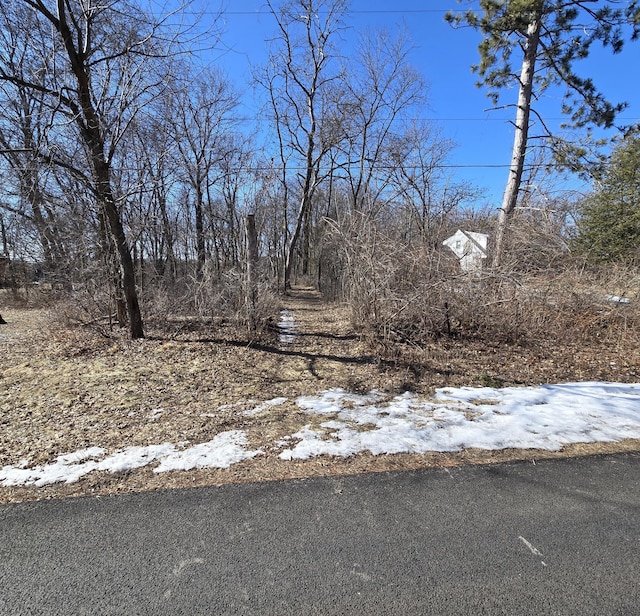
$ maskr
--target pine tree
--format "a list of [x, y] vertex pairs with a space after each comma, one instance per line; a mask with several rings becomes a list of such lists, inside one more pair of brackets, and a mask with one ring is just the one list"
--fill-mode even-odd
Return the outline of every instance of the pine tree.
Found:
[[[518, 86], [514, 142], [508, 180], [499, 214], [494, 247], [494, 267], [500, 266], [503, 255], [503, 242], [508, 223], [517, 202], [526, 158], [532, 112], [537, 115], [532, 105], [550, 85], [563, 84], [567, 87], [562, 109], [574, 127], [596, 126], [610, 128], [626, 104], [612, 104], [596, 88], [591, 78], [580, 77], [574, 70], [575, 62], [587, 58], [594, 42], [598, 41], [616, 53], [624, 47], [624, 26], [632, 27], [631, 38], [637, 37], [640, 11], [638, 0], [634, 0], [624, 9], [614, 0], [480, 0], [480, 13], [470, 10], [463, 14], [447, 14], [447, 20], [454, 25], [465, 24], [478, 30], [485, 36], [479, 46], [480, 62], [471, 68], [481, 77], [477, 85], [487, 87], [489, 98], [497, 105], [501, 91], [513, 85]], [[547, 130], [548, 142], [567, 157], [567, 148]], [[511, 67], [514, 62], [519, 63], [519, 71]]]
[[595, 262], [640, 261], [640, 134], [627, 137], [615, 150], [602, 180], [592, 195], [585, 200], [578, 226], [578, 233], [573, 246], [576, 252], [583, 254]]

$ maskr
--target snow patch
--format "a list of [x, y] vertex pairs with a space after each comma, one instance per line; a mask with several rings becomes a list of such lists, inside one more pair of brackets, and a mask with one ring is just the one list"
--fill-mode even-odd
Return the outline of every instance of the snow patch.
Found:
[[605, 301], [606, 300], [613, 303], [622, 303], [626, 304], [631, 303], [631, 299], [630, 298], [613, 295], [608, 295], [606, 296], [605, 297]]
[[193, 446], [183, 451], [173, 453], [163, 458], [159, 466], [154, 469], [154, 474], [174, 470], [190, 470], [196, 468], [227, 468], [233, 464], [256, 456], [265, 453], [261, 450], [248, 451], [244, 448], [247, 443], [246, 434], [240, 430], [232, 430], [218, 434], [213, 440]]
[[160, 417], [164, 412], [164, 408], [155, 408], [151, 410], [147, 416], [147, 419], [154, 421]]
[[254, 416], [268, 409], [273, 407], [280, 406], [289, 400], [285, 397], [277, 397], [266, 401], [252, 409], [248, 410], [243, 413], [244, 416]]
[[280, 320], [278, 324], [278, 328], [280, 332], [279, 337], [280, 343], [287, 344], [294, 342], [297, 336], [294, 314], [287, 310], [282, 310], [280, 314]]
[[210, 441], [179, 450], [188, 443], [154, 445], [143, 447], [128, 447], [106, 457], [104, 448], [94, 447], [59, 456], [54, 463], [27, 468], [24, 463], [14, 466], [6, 466], [0, 469], [0, 484], [4, 486], [33, 485], [38, 487], [59, 482], [72, 483], [76, 482], [84, 476], [95, 471], [106, 471], [111, 473], [124, 472], [146, 466], [159, 459], [160, 465], [153, 472], [164, 472], [170, 470], [212, 467], [227, 468], [233, 464], [263, 453], [261, 450], [250, 451], [246, 449], [247, 439], [244, 432], [237, 430], [220, 433]]
[[26, 468], [23, 460], [17, 467], [7, 466], [0, 469], [0, 480], [3, 486], [30, 485], [41, 486], [58, 482], [73, 483], [77, 481], [83, 476], [97, 469], [97, 462], [89, 459], [104, 456], [105, 450], [101, 447], [91, 447], [74, 452], [58, 456], [53, 464], [37, 466], [32, 468]]
[[[350, 456], [366, 450], [376, 455], [400, 453], [450, 452], [470, 448], [491, 450], [509, 448], [557, 450], [569, 443], [640, 439], [640, 384], [584, 382], [533, 387], [489, 388], [460, 387], [439, 389], [432, 397], [422, 397], [409, 392], [391, 398], [375, 390], [363, 396], [340, 389], [331, 389], [312, 396], [302, 396], [296, 399], [296, 405], [310, 416], [319, 416], [314, 425], [310, 423], [296, 432], [264, 445], [265, 450], [278, 451], [282, 460], [305, 459], [321, 455]], [[194, 445], [184, 442], [125, 448], [108, 455], [102, 447], [91, 447], [58, 456], [53, 463], [29, 468], [25, 460], [0, 469], [0, 486], [30, 485], [42, 486], [58, 482], [73, 483], [93, 471], [124, 472], [157, 463], [154, 473], [210, 467], [223, 468], [265, 453], [263, 449], [250, 450], [246, 433], [240, 429], [218, 433], [211, 441]], [[279, 397], [265, 401], [244, 414], [251, 415], [285, 403], [287, 398]]]
[[492, 450], [510, 448], [537, 448], [555, 451], [570, 443], [617, 441], [628, 438], [640, 438], [640, 384], [592, 383], [587, 382], [500, 389], [463, 387], [439, 389], [432, 398], [425, 399], [408, 392], [381, 404], [379, 392], [358, 396], [336, 389], [297, 399], [297, 405], [310, 414], [334, 414], [336, 418], [321, 424], [320, 430], [307, 426], [290, 437], [298, 441], [292, 448], [290, 442], [280, 441], [290, 447], [279, 454], [283, 460], [306, 459], [318, 455], [349, 456], [366, 450], [375, 455], [402, 453], [450, 452], [470, 448]]

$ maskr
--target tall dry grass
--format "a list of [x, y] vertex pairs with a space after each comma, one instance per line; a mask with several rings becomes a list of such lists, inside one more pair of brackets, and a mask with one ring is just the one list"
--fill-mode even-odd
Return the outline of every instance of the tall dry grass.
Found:
[[[571, 257], [562, 242], [547, 229], [541, 228], [535, 233], [525, 228], [517, 229], [524, 240], [510, 254], [506, 264], [499, 271], [462, 272], [455, 257], [441, 246], [442, 237], [433, 238], [432, 242], [403, 241], [379, 232], [374, 226], [361, 219], [334, 228], [324, 250], [335, 254], [326, 260], [333, 263], [332, 294], [343, 298], [350, 305], [352, 324], [359, 332], [386, 343], [400, 341], [421, 345], [436, 337], [484, 339], [489, 342], [525, 343], [540, 340], [574, 341], [599, 339], [614, 342], [636, 341], [640, 334], [640, 269], [626, 266], [589, 267], [582, 261]], [[442, 236], [453, 231], [445, 228]]]

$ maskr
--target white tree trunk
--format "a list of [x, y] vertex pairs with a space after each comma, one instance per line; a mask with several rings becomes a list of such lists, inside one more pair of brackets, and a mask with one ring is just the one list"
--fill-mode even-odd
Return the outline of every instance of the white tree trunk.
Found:
[[504, 249], [504, 240], [508, 224], [516, 205], [522, 179], [527, 147], [532, 94], [536, 60], [542, 23], [541, 14], [536, 14], [527, 28], [527, 41], [521, 71], [517, 107], [514, 142], [508, 180], [504, 193], [502, 205], [499, 212], [496, 230], [493, 259], [493, 267], [497, 268], [501, 265]]

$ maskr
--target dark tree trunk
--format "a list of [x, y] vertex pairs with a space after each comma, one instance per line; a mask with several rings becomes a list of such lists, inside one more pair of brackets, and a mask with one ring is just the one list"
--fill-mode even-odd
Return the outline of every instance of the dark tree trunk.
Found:
[[[120, 214], [115, 201], [111, 184], [109, 159], [105, 153], [105, 142], [99, 117], [93, 102], [89, 64], [84, 49], [80, 46], [76, 48], [76, 39], [70, 29], [64, 0], [57, 0], [58, 19], [52, 21], [62, 37], [78, 86], [77, 92], [81, 115], [76, 117], [84, 140], [91, 153], [91, 162], [97, 200], [114, 244], [119, 263], [122, 288], [127, 310], [131, 339], [144, 338], [143, 323], [135, 283], [135, 271], [130, 249], [127, 242]], [[89, 31], [84, 35], [89, 38]]]
[[250, 331], [254, 331], [257, 329], [256, 314], [257, 286], [257, 278], [256, 271], [258, 263], [258, 256], [257, 235], [255, 223], [255, 217], [252, 213], [245, 217], [245, 226], [247, 245], [247, 295], [246, 300], [247, 304], [248, 324]]
[[144, 338], [144, 331], [135, 282], [135, 269], [120, 216], [112, 196], [110, 186], [104, 187], [106, 193], [101, 198], [103, 210], [107, 221], [109, 230], [113, 239], [119, 260], [122, 290], [126, 305], [131, 339]]
[[200, 278], [204, 269], [206, 258], [206, 253], [204, 231], [203, 195], [201, 187], [198, 185], [195, 204], [195, 220], [196, 242], [197, 261], [196, 268], [197, 277]]

